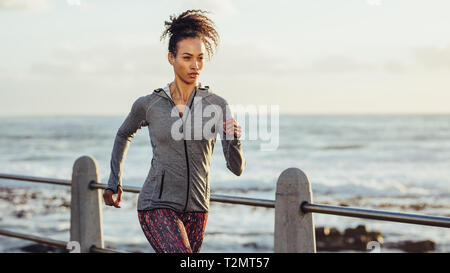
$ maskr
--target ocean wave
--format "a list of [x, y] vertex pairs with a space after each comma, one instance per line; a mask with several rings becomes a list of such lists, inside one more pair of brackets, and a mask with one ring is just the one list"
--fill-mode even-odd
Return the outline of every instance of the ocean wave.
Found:
[[44, 161], [61, 160], [66, 159], [66, 156], [60, 155], [29, 155], [31, 156], [17, 157], [10, 160], [13, 161]]
[[408, 195], [435, 196], [443, 193], [440, 191], [436, 191], [436, 189], [420, 187], [418, 186], [407, 186], [399, 183], [393, 184], [379, 184], [365, 185], [352, 183], [337, 185], [328, 185], [321, 183], [313, 183], [311, 186], [314, 193], [324, 195], [349, 196], [383, 197], [391, 197], [408, 194]]
[[348, 145], [335, 145], [325, 146], [320, 149], [327, 150], [341, 150], [358, 149], [362, 148], [366, 145], [356, 144], [352, 144]]

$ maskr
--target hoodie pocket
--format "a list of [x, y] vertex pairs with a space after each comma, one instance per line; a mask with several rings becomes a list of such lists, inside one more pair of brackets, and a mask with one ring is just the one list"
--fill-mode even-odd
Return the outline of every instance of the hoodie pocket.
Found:
[[161, 177], [161, 179], [159, 193], [158, 199], [161, 199], [163, 191], [164, 185], [165, 170], [163, 170]]

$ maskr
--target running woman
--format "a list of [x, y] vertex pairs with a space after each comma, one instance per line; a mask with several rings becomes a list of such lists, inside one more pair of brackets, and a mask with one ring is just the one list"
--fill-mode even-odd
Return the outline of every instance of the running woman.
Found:
[[168, 60], [174, 71], [174, 80], [165, 86], [135, 100], [129, 113], [118, 130], [115, 138], [110, 161], [111, 173], [103, 197], [106, 205], [119, 208], [122, 200], [122, 167], [131, 140], [139, 129], [148, 126], [153, 155], [151, 166], [138, 198], [137, 210], [138, 218], [144, 234], [156, 253], [181, 253], [200, 252], [208, 216], [210, 193], [209, 175], [210, 171], [210, 162], [217, 136], [219, 133], [227, 168], [237, 176], [241, 175], [245, 166], [245, 160], [241, 145], [241, 127], [232, 116], [227, 101], [206, 86], [202, 87], [199, 80], [206, 52], [210, 58], [218, 44], [219, 36], [212, 21], [205, 15], [206, 11], [200, 10], [188, 10], [176, 16], [172, 14], [169, 21], [165, 21], [165, 29], [161, 36], [161, 40], [169, 36]]

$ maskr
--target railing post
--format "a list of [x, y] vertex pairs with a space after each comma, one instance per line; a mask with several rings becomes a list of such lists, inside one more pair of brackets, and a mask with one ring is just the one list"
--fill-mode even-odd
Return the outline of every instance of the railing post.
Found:
[[276, 188], [275, 209], [274, 247], [274, 252], [292, 252], [296, 253], [301, 252], [316, 252], [315, 235], [315, 231], [312, 213], [303, 213], [300, 208], [301, 204], [305, 201], [312, 203], [312, 193], [310, 184], [307, 177], [304, 172], [297, 168], [288, 168], [281, 173], [278, 179]]
[[90, 189], [89, 184], [91, 183], [99, 183], [99, 173], [97, 163], [95, 159], [89, 156], [80, 156], [75, 162], [73, 167], [71, 191], [71, 216], [70, 241], [77, 241], [80, 245], [80, 252], [84, 253], [89, 252], [92, 245], [100, 248], [104, 248], [103, 238], [102, 219], [101, 189]]

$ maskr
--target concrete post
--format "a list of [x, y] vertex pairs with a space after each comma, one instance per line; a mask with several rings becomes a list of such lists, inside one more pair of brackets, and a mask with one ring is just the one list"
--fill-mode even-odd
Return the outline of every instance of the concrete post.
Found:
[[274, 240], [274, 252], [291, 252], [295, 253], [302, 252], [316, 252], [315, 235], [315, 230], [312, 213], [303, 213], [300, 208], [302, 202], [306, 201], [312, 204], [312, 193], [309, 181], [304, 172], [297, 168], [288, 168], [282, 172], [277, 181], [275, 204], [275, 217]]
[[84, 253], [89, 252], [91, 246], [94, 245], [103, 249], [104, 245], [103, 240], [101, 190], [99, 189], [90, 189], [89, 184], [93, 181], [93, 183], [100, 183], [97, 163], [95, 159], [89, 156], [82, 156], [76, 160], [73, 167], [71, 195], [71, 218], [70, 241], [77, 241], [80, 245], [80, 252]]

